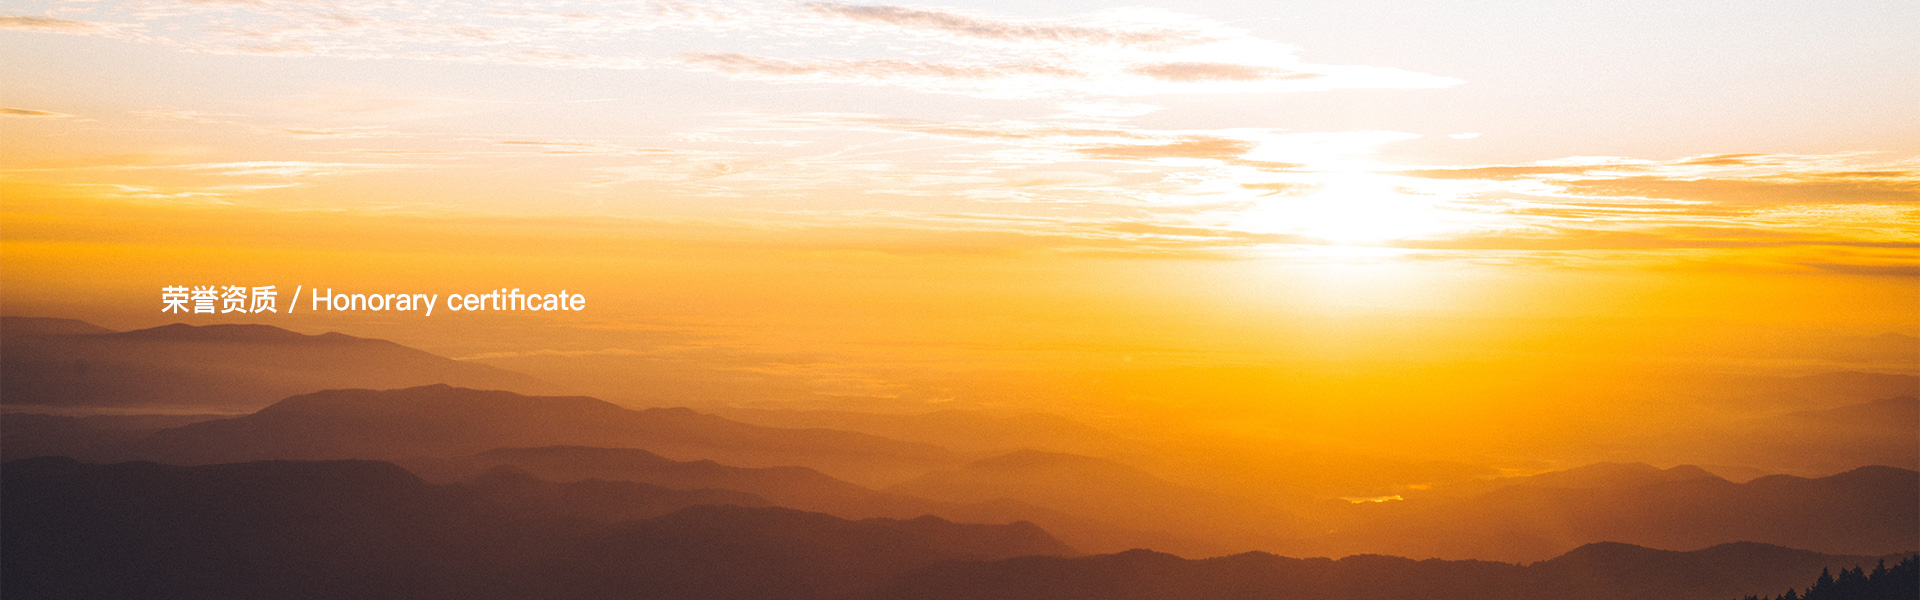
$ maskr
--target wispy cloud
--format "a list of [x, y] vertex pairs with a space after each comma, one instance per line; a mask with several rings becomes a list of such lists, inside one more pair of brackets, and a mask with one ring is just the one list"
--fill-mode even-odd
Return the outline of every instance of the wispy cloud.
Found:
[[[881, 114], [704, 112], [677, 124], [606, 131], [549, 118], [485, 119], [504, 105], [458, 98], [393, 96], [351, 89], [276, 98], [250, 108], [234, 103], [134, 113], [127, 127], [193, 131], [121, 164], [66, 168], [65, 158], [3, 173], [121, 198], [230, 200], [357, 175], [402, 170], [428, 171], [409, 185], [473, 191], [443, 202], [525, 207], [525, 190], [556, 191], [611, 213], [644, 204], [742, 215], [755, 232], [835, 231], [847, 247], [968, 252], [1035, 250], [1209, 254], [1344, 244], [1428, 256], [1519, 256], [1552, 262], [1572, 253], [1778, 252], [1772, 263], [1835, 272], [1896, 272], [1920, 261], [1920, 163], [1865, 155], [1718, 154], [1675, 158], [1581, 157], [1497, 164], [1395, 163], [1384, 150], [1423, 135], [1404, 131], [1308, 131], [1181, 124], [1180, 100], [1147, 95], [1270, 94], [1342, 89], [1445, 87], [1458, 80], [1383, 66], [1334, 64], [1227, 22], [1144, 8], [1021, 18], [986, 11], [840, 2], [531, 0], [493, 11], [462, 5], [354, 0], [108, 1], [46, 4], [36, 13], [0, 17], [8, 35], [93, 35], [204, 53], [524, 65], [554, 69], [676, 69], [741, 81], [875, 87], [1028, 102], [976, 102], [959, 111], [896, 111], [849, 103]], [[45, 110], [8, 108], [0, 116], [48, 120], [36, 127], [71, 127], [82, 120]], [[275, 154], [207, 151], [204, 140], [247, 137]], [[513, 181], [511, 192], [472, 184], [475, 174]], [[900, 116], [963, 113], [997, 116], [923, 119]], [[1471, 140], [1453, 128], [1425, 133]]]
[[321, 128], [277, 128], [273, 131], [304, 138], [357, 139], [392, 136], [397, 134], [390, 127], [376, 126], [351, 126], [347, 127]]
[[1162, 81], [1180, 83], [1225, 82], [1256, 82], [1310, 79], [1325, 76], [1318, 73], [1304, 72], [1282, 67], [1226, 63], [1188, 62], [1172, 62], [1141, 65], [1129, 68], [1129, 72]]
[[1525, 164], [1396, 171], [1408, 187], [1452, 195], [1463, 200], [1455, 209], [1499, 214], [1499, 226], [1393, 241], [1395, 247], [1432, 250], [1554, 252], [1627, 251], [1739, 251], [1747, 257], [1736, 264], [1857, 274], [1909, 273], [1920, 259], [1920, 165], [1910, 160], [1884, 160], [1868, 154], [1822, 155], [1724, 154], [1659, 160], [1606, 157], [1581, 157]]
[[690, 67], [755, 79], [890, 85], [925, 91], [997, 98], [1077, 98], [1209, 93], [1276, 93], [1335, 89], [1446, 87], [1459, 80], [1387, 68], [1315, 64], [1298, 59], [1290, 46], [1212, 21], [1173, 13], [1137, 9], [1082, 15], [1067, 19], [1021, 19], [899, 6], [814, 3], [804, 7], [833, 25], [843, 22], [858, 26], [854, 34], [900, 37], [890, 42], [911, 58], [765, 56], [737, 52], [684, 54], [680, 60]]
[[225, 176], [251, 176], [306, 177], [413, 169], [419, 165], [391, 163], [359, 163], [304, 161], [234, 161], [173, 164], [104, 164], [68, 167], [0, 168], [0, 173], [55, 172], [89, 171], [94, 172], [194, 172], [215, 174]]
[[682, 61], [691, 66], [740, 76], [817, 81], [907, 83], [934, 89], [980, 89], [973, 84], [984, 81], [1007, 81], [1025, 78], [1082, 79], [1089, 75], [1063, 66], [1045, 64], [995, 63], [964, 64], [892, 59], [863, 59], [794, 60], [732, 53], [683, 55]]
[[1240, 158], [1255, 149], [1259, 144], [1250, 140], [1197, 136], [1186, 140], [1158, 143], [1088, 146], [1076, 150], [1092, 158], [1117, 159], [1150, 159], [1175, 158], [1228, 160]]
[[[921, 91], [997, 98], [1135, 96], [1161, 94], [1254, 92], [1267, 93], [1336, 89], [1445, 87], [1459, 80], [1381, 67], [1314, 64], [1298, 59], [1291, 47], [1214, 21], [1165, 11], [1127, 9], [1049, 19], [1030, 19], [892, 5], [656, 2], [639, 7], [625, 2], [533, 0], [508, 11], [476, 11], [454, 6], [351, 0], [322, 4], [288, 0], [251, 0], [224, 2], [136, 2], [65, 5], [44, 14], [0, 17], [0, 27], [111, 37], [211, 53], [516, 64], [560, 68], [642, 69], [676, 67], [748, 79], [898, 86]], [[847, 45], [849, 38], [885, 42], [879, 46]], [[685, 33], [700, 33], [708, 41], [694, 48]]]
[[817, 15], [895, 27], [909, 31], [932, 32], [960, 37], [1014, 43], [1085, 44], [1133, 46], [1161, 49], [1223, 41], [1222, 36], [1203, 27], [1185, 28], [1166, 26], [1168, 22], [1179, 23], [1183, 18], [1166, 19], [1158, 23], [1109, 23], [1104, 26], [1090, 26], [1055, 20], [1011, 20], [944, 11], [885, 5], [856, 5], [833, 3], [810, 3], [803, 6]]
[[304, 161], [245, 161], [238, 162], [203, 163], [180, 165], [140, 167], [127, 167], [131, 169], [153, 170], [162, 169], [180, 169], [214, 173], [219, 175], [236, 177], [251, 176], [266, 176], [296, 178], [401, 170], [417, 168], [411, 165], [380, 163], [347, 163]]
[[1644, 208], [1653, 203], [1666, 203], [1669, 208], [1708, 213], [1722, 213], [1771, 206], [1866, 204], [1920, 205], [1920, 162], [1875, 160], [1871, 155], [1780, 155], [1738, 154], [1702, 156], [1660, 161], [1609, 157], [1574, 158], [1520, 165], [1504, 165], [1399, 171], [1404, 175], [1420, 178], [1487, 182], [1491, 186], [1515, 192], [1562, 198], [1583, 206]]
[[0, 117], [33, 118], [64, 118], [71, 117], [72, 115], [50, 111], [9, 107], [0, 107]]
[[1571, 181], [1560, 184], [1571, 193], [1596, 196], [1666, 198], [1705, 201], [1724, 207], [1767, 205], [1874, 203], [1920, 204], [1920, 172], [1886, 172], [1848, 173], [1814, 172], [1750, 178], [1682, 178], [1642, 176]]
[[22, 182], [79, 192], [88, 196], [150, 201], [193, 200], [220, 203], [250, 199], [263, 192], [311, 186], [325, 179], [361, 174], [422, 169], [422, 165], [391, 163], [358, 163], [311, 161], [232, 161], [168, 164], [102, 164], [56, 167], [33, 167], [0, 169], [0, 181]]
[[27, 15], [0, 15], [0, 29], [64, 32], [71, 33], [89, 33], [105, 31], [107, 29], [99, 24], [90, 22], [59, 18]]

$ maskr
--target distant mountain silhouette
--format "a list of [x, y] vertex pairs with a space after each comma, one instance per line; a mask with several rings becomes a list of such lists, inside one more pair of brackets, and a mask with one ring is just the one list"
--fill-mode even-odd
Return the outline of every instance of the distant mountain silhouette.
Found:
[[[1916, 394], [1920, 392], [1920, 376], [1899, 374], [1848, 372], [1835, 372], [1788, 379], [1791, 383], [1787, 387], [1796, 391], [1834, 393], [1866, 398]], [[1890, 333], [1877, 336], [1879, 340], [1906, 348], [1910, 351], [1920, 352], [1920, 340], [1912, 336]]]
[[821, 514], [789, 510], [708, 506], [692, 508], [651, 520], [627, 523], [595, 535], [543, 565], [557, 576], [558, 591], [541, 597], [762, 598], [837, 598], [859, 594], [902, 573], [947, 560], [991, 560], [1016, 556], [1062, 554], [1069, 550], [1032, 524], [992, 525], [955, 524], [931, 516], [908, 520], [876, 519], [849, 521]]
[[1829, 472], [1861, 464], [1879, 464], [1920, 470], [1920, 397], [1907, 395], [1826, 409], [1795, 412], [1733, 424], [1714, 446], [1716, 459], [1754, 463], [1793, 465], [1803, 469]]
[[561, 483], [550, 482], [510, 467], [497, 467], [458, 484], [486, 502], [516, 514], [583, 519], [601, 524], [656, 517], [690, 507], [702, 505], [770, 506], [766, 500], [755, 495], [739, 491], [709, 489], [679, 490], [637, 482], [593, 479]]
[[1849, 426], [1876, 424], [1883, 430], [1906, 430], [1920, 420], [1920, 397], [1909, 395], [1821, 410], [1797, 412], [1779, 416], [1778, 420], [1798, 424], [1802, 426], [1823, 427], [1836, 425]]
[[1428, 491], [1407, 492], [1409, 497], [1430, 496], [1462, 497], [1482, 494], [1509, 487], [1520, 486], [1571, 489], [1626, 489], [1667, 482], [1719, 478], [1714, 474], [1698, 466], [1684, 465], [1662, 469], [1643, 463], [1601, 462], [1565, 470], [1549, 471], [1530, 475], [1470, 481], [1440, 486]]
[[[1815, 480], [1778, 474], [1739, 484], [1711, 476], [1655, 482], [1636, 486], [1576, 487], [1514, 485], [1466, 497], [1415, 496], [1403, 501], [1353, 505], [1349, 523], [1331, 534], [1290, 546], [1288, 551], [1337, 554], [1367, 552], [1422, 557], [1534, 560], [1554, 555], [1595, 540], [1614, 540], [1656, 547], [1698, 547], [1733, 541], [1755, 541], [1835, 553], [1880, 554], [1913, 549], [1920, 523], [1920, 472], [1874, 465]], [[1592, 482], [1603, 479], [1572, 473], [1553, 478], [1534, 477], [1546, 483]], [[1642, 469], [1612, 465], [1601, 468], [1618, 474]]]
[[1668, 482], [1713, 478], [1718, 477], [1698, 466], [1684, 465], [1663, 469], [1640, 463], [1602, 462], [1566, 470], [1541, 473], [1524, 478], [1527, 485], [1573, 489], [1594, 489], [1629, 488]]
[[0, 466], [0, 572], [0, 595], [9, 598], [170, 598], [247, 597], [267, 598], [490, 597], [511, 583], [501, 567], [531, 560], [548, 541], [533, 524], [501, 522], [495, 531], [478, 530], [469, 525], [486, 513], [486, 507], [450, 488], [433, 488], [391, 464], [359, 461], [319, 463], [274, 462], [182, 468], [146, 463], [89, 466], [60, 457], [10, 461]]
[[1036, 412], [1005, 414], [976, 410], [945, 410], [916, 414], [891, 414], [836, 410], [796, 410], [753, 408], [716, 409], [717, 414], [745, 422], [776, 427], [813, 427], [865, 432], [895, 439], [925, 442], [962, 451], [1003, 453], [1027, 449], [1097, 456], [1137, 454], [1146, 451], [1140, 443], [1059, 415]]
[[[1729, 377], [1717, 382], [1718, 389], [1712, 393], [1724, 401], [1762, 410], [1817, 410], [1891, 397], [1920, 395], [1920, 376], [1900, 374], [1844, 371], [1796, 377]], [[1882, 335], [1876, 340], [1905, 348], [1908, 353], [1920, 353], [1920, 345], [1913, 337], [1896, 334]]]
[[1476, 561], [1413, 560], [1379, 555], [1357, 555], [1336, 560], [1286, 558], [1264, 553], [1250, 553], [1195, 561], [1144, 550], [1080, 558], [1032, 557], [993, 562], [943, 563], [902, 576], [873, 599], [1126, 600], [1262, 598], [1333, 600], [1624, 600], [1725, 600], [1759, 590], [1778, 589], [1818, 574], [1821, 569], [1872, 563], [1872, 557], [1827, 555], [1761, 544], [1728, 544], [1691, 552], [1674, 552], [1604, 542], [1582, 547], [1552, 560], [1526, 565]]
[[675, 460], [709, 459], [751, 467], [803, 465], [856, 481], [890, 481], [959, 461], [957, 453], [931, 445], [901, 442], [864, 434], [820, 429], [787, 429], [753, 426], [682, 408], [628, 409], [592, 398], [573, 396], [535, 396], [434, 385], [395, 390], [331, 390], [291, 397], [246, 416], [158, 431], [140, 447], [138, 457], [172, 463], [191, 464], [276, 459], [401, 459], [463, 456], [501, 447], [567, 445], [644, 449]]
[[503, 466], [547, 480], [565, 482], [597, 479], [645, 483], [673, 489], [726, 489], [750, 493], [790, 508], [840, 514], [839, 508], [877, 493], [870, 489], [825, 475], [811, 468], [790, 466], [754, 468], [734, 467], [709, 460], [675, 461], [643, 449], [578, 446], [549, 446], [528, 448], [499, 448], [467, 456], [396, 461], [431, 482], [450, 482], [464, 480]]
[[1005, 497], [1032, 497], [1064, 503], [1084, 503], [1104, 488], [1125, 488], [1135, 493], [1107, 498], [1115, 505], [1110, 512], [1125, 513], [1152, 499], [1170, 499], [1176, 504], [1195, 492], [1151, 475], [1136, 468], [1105, 459], [1063, 453], [1022, 450], [974, 461], [962, 466], [932, 473], [895, 486], [893, 490], [930, 497], [974, 501]]
[[113, 333], [113, 330], [79, 320], [59, 318], [6, 316], [0, 318], [0, 339], [8, 339], [19, 336], [42, 335], [92, 335]]
[[[1756, 406], [1720, 407], [1726, 414], [1667, 432], [1631, 440], [1634, 450], [1641, 455], [1663, 457], [1665, 461], [1693, 463], [1730, 476], [1747, 472], [1743, 479], [1767, 473], [1783, 473], [1807, 476], [1830, 474], [1863, 465], [1883, 465], [1920, 470], [1920, 390], [1914, 389], [1915, 377], [1845, 373], [1816, 377], [1831, 387], [1855, 389], [1852, 394], [1838, 392], [1806, 395], [1806, 402], [1755, 400]], [[1765, 393], [1792, 399], [1806, 379], [1779, 380], [1782, 389]]]
[[674, 461], [642, 449], [552, 446], [532, 448], [502, 448], [462, 457], [404, 460], [399, 463], [431, 482], [457, 482], [497, 468], [509, 468], [548, 480], [565, 482], [596, 479], [639, 482], [682, 490], [716, 489], [745, 491], [779, 506], [829, 514], [849, 519], [884, 518], [909, 518], [932, 515], [958, 522], [989, 523], [1034, 522], [1075, 548], [1093, 551], [1113, 551], [1145, 545], [1204, 555], [1219, 548], [1175, 535], [1135, 530], [1018, 501], [999, 499], [980, 502], [952, 502], [873, 490], [802, 467], [742, 468], [709, 461]]
[[[0, 595], [13, 598], [211, 598], [609, 599], [613, 598], [831, 600], [1278, 598], [1329, 600], [1613, 600], [1617, 599], [1726, 600], [1807, 585], [1822, 571], [1872, 566], [1880, 557], [1824, 554], [1757, 543], [1732, 543], [1681, 553], [1619, 543], [1586, 544], [1552, 559], [1525, 565], [1480, 561], [1415, 560], [1379, 555], [1297, 559], [1256, 552], [1194, 561], [1147, 550], [1069, 558], [1069, 550], [1034, 524], [971, 525], [936, 518], [851, 520], [791, 509], [738, 506], [752, 497], [730, 492], [687, 492], [628, 482], [549, 482], [501, 468], [460, 484], [432, 485], [391, 464], [371, 461], [275, 461], [183, 467], [151, 463], [89, 464], [52, 456], [0, 464]], [[663, 512], [638, 521], [621, 515]]]
[[1232, 498], [1171, 483], [1136, 468], [1105, 459], [1068, 454], [1025, 450], [978, 460], [959, 467], [936, 471], [888, 489], [893, 492], [959, 502], [978, 502], [996, 499], [1011, 499], [1137, 529], [1160, 529], [1210, 541], [1226, 548], [1265, 548], [1273, 538], [1291, 535], [1300, 524], [1289, 515]]
[[24, 413], [10, 413], [0, 419], [0, 456], [15, 458], [42, 456], [64, 456], [108, 460], [126, 456], [132, 445], [150, 436], [156, 431], [197, 422], [231, 417], [223, 414], [189, 414], [175, 415], [153, 414], [69, 416]]
[[291, 395], [337, 388], [396, 388], [438, 383], [539, 393], [554, 388], [551, 384], [495, 367], [450, 359], [383, 340], [359, 338], [336, 333], [306, 335], [266, 325], [174, 325], [117, 333], [95, 331], [69, 321], [12, 318], [3, 325], [26, 332], [6, 335], [6, 352], [0, 355], [0, 386], [5, 386], [5, 404], [80, 407], [255, 409]]
[[[93, 465], [59, 457], [11, 461], [0, 467], [1, 594], [8, 598], [400, 598], [427, 599], [552, 598], [835, 598], [870, 589], [898, 574], [947, 560], [989, 560], [1068, 551], [1033, 524], [967, 525], [932, 518], [851, 520], [787, 509], [708, 505], [683, 509], [650, 519], [605, 525], [567, 513], [584, 505], [564, 498], [550, 505], [533, 495], [497, 492], [504, 487], [575, 493], [580, 488], [528, 480], [482, 482], [474, 487], [430, 485], [391, 464], [367, 461], [265, 462], [182, 467], [145, 463]], [[604, 489], [585, 495], [607, 499]]]

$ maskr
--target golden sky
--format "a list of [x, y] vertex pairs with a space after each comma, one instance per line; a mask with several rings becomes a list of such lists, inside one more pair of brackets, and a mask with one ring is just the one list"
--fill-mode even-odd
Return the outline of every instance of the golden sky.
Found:
[[[1473, 11], [1415, 2], [968, 3], [965, 7], [828, 3], [543, 1], [438, 3], [144, 0], [121, 2], [10, 2], [0, 13], [0, 275], [6, 314], [77, 317], [117, 328], [239, 320], [387, 338], [451, 356], [493, 360], [581, 357], [720, 371], [796, 389], [864, 397], [953, 401], [955, 373], [1040, 373], [1018, 398], [1044, 397], [1059, 376], [1100, 379], [1097, 406], [1183, 406], [1192, 399], [1160, 387], [1221, 369], [1320, 374], [1430, 367], [1556, 373], [1568, 364], [1720, 372], [1920, 371], [1902, 348], [1920, 326], [1920, 128], [1913, 3], [1835, 6], [1777, 2], [1674, 6], [1664, 2], [1475, 4]], [[220, 319], [159, 314], [161, 285], [299, 285], [394, 293], [568, 288], [591, 297], [589, 311], [560, 315], [284, 315]], [[1283, 402], [1251, 374], [1221, 401], [1238, 408]], [[1114, 369], [1167, 369], [1133, 379], [1091, 376]]]

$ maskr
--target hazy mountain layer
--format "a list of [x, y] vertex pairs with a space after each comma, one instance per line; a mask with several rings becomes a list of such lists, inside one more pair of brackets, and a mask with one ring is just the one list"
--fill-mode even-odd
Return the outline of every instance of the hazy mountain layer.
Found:
[[1297, 551], [1337, 554], [1367, 552], [1422, 557], [1539, 560], [1584, 544], [1604, 540], [1673, 548], [1699, 547], [1733, 541], [1755, 541], [1836, 553], [1880, 554], [1914, 549], [1920, 523], [1920, 472], [1876, 465], [1820, 478], [1773, 475], [1737, 484], [1688, 467], [1663, 471], [1642, 465], [1637, 478], [1616, 465], [1609, 468], [1588, 468], [1531, 477], [1532, 481], [1469, 496], [1415, 495], [1406, 500], [1352, 505], [1345, 524], [1329, 535], [1301, 542]]
[[1301, 522], [1290, 514], [1248, 501], [1177, 485], [1130, 466], [1099, 458], [1028, 450], [978, 460], [959, 467], [937, 471], [892, 487], [888, 491], [958, 502], [978, 502], [999, 499], [1011, 499], [1138, 529], [1159, 529], [1208, 540], [1221, 547], [1239, 550], [1268, 547], [1274, 540], [1299, 534]]
[[6, 351], [0, 354], [0, 382], [8, 405], [79, 407], [193, 408], [203, 410], [257, 409], [292, 395], [339, 388], [394, 388], [439, 384], [537, 393], [552, 390], [552, 385], [521, 374], [490, 366], [454, 360], [384, 340], [360, 338], [336, 333], [306, 335], [266, 325], [172, 325], [113, 334], [70, 320], [5, 318], [0, 328], [20, 330], [6, 335]]
[[1096, 456], [1134, 455], [1149, 451], [1141, 443], [1058, 415], [1031, 412], [1007, 414], [973, 410], [946, 410], [917, 414], [891, 414], [836, 410], [791, 410], [760, 408], [716, 409], [716, 414], [745, 422], [767, 426], [825, 428], [864, 432], [900, 440], [925, 442], [963, 451], [1003, 453], [1026, 449]]
[[648, 492], [627, 483], [625, 493], [588, 492], [595, 502], [578, 502], [581, 485], [528, 481], [435, 487], [391, 464], [365, 461], [294, 462], [280, 461], [181, 467], [144, 463], [90, 465], [56, 457], [8, 462], [0, 470], [1, 513], [0, 594], [8, 598], [618, 598], [836, 598], [864, 591], [899, 574], [950, 559], [986, 560], [1071, 551], [1031, 524], [993, 525], [955, 524], [936, 518], [851, 520], [787, 509], [708, 505], [681, 509], [655, 518], [607, 525], [564, 509], [621, 504], [662, 507], [659, 487]]
[[899, 578], [875, 598], [928, 600], [993, 598], [999, 600], [1311, 599], [1318, 600], [1529, 600], [1722, 600], [1804, 584], [1825, 569], [1874, 564], [1876, 557], [1829, 555], [1762, 544], [1742, 543], [1721, 545], [1690, 552], [1672, 552], [1612, 542], [1584, 546], [1550, 560], [1525, 565], [1477, 561], [1414, 560], [1379, 555], [1300, 559], [1252, 553], [1194, 561], [1144, 550], [1080, 558], [1034, 557], [992, 562], [943, 563]]
[[[1296, 559], [1257, 552], [1196, 561], [1144, 550], [1079, 558], [1033, 524], [967, 525], [934, 518], [852, 520], [788, 509], [698, 504], [640, 520], [619, 520], [617, 508], [644, 515], [712, 492], [679, 492], [641, 484], [592, 481], [561, 485], [499, 470], [463, 484], [431, 485], [391, 464], [367, 461], [277, 461], [185, 467], [143, 463], [96, 465], [43, 457], [0, 465], [0, 558], [0, 594], [13, 598], [601, 598], [941, 599], [1313, 598], [1319, 600], [1456, 599], [1724, 599], [1804, 585], [1822, 570], [1872, 564], [1874, 557], [1831, 555], [1753, 543], [1726, 544], [1690, 552], [1671, 552], [1618, 543], [1590, 544], [1548, 561], [1524, 565], [1479, 561], [1420, 561], [1384, 556]], [[713, 500], [744, 500], [721, 492]]]
[[905, 518], [932, 515], [959, 522], [992, 523], [1032, 521], [1079, 550], [1108, 553], [1137, 547], [1152, 547], [1188, 555], [1210, 555], [1231, 551], [1231, 547], [1165, 531], [1130, 529], [1118, 524], [1002, 498], [963, 502], [947, 501], [873, 490], [802, 467], [743, 468], [707, 461], [674, 461], [641, 449], [553, 446], [533, 448], [502, 448], [462, 457], [404, 460], [399, 463], [432, 482], [455, 482], [498, 468], [510, 468], [552, 481], [606, 480], [639, 482], [682, 490], [719, 489], [744, 491], [780, 506], [831, 514], [852, 520], [876, 517]]
[[184, 464], [274, 459], [396, 459], [463, 456], [501, 447], [567, 445], [645, 449], [675, 460], [709, 459], [749, 467], [805, 465], [844, 479], [865, 482], [898, 480], [959, 461], [957, 453], [932, 445], [901, 442], [866, 434], [819, 429], [788, 429], [753, 426], [682, 408], [632, 410], [588, 397], [531, 396], [437, 385], [395, 390], [332, 390], [292, 397], [248, 415], [159, 431], [137, 449], [141, 458]]

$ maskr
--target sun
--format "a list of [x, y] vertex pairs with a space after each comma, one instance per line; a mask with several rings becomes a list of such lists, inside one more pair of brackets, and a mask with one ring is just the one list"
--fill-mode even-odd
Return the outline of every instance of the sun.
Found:
[[1373, 173], [1329, 174], [1308, 194], [1268, 198], [1241, 216], [1245, 224], [1260, 231], [1305, 236], [1338, 245], [1373, 245], [1396, 240], [1428, 236], [1460, 229], [1462, 214], [1441, 207], [1442, 197], [1412, 192], [1395, 184], [1392, 178]]

